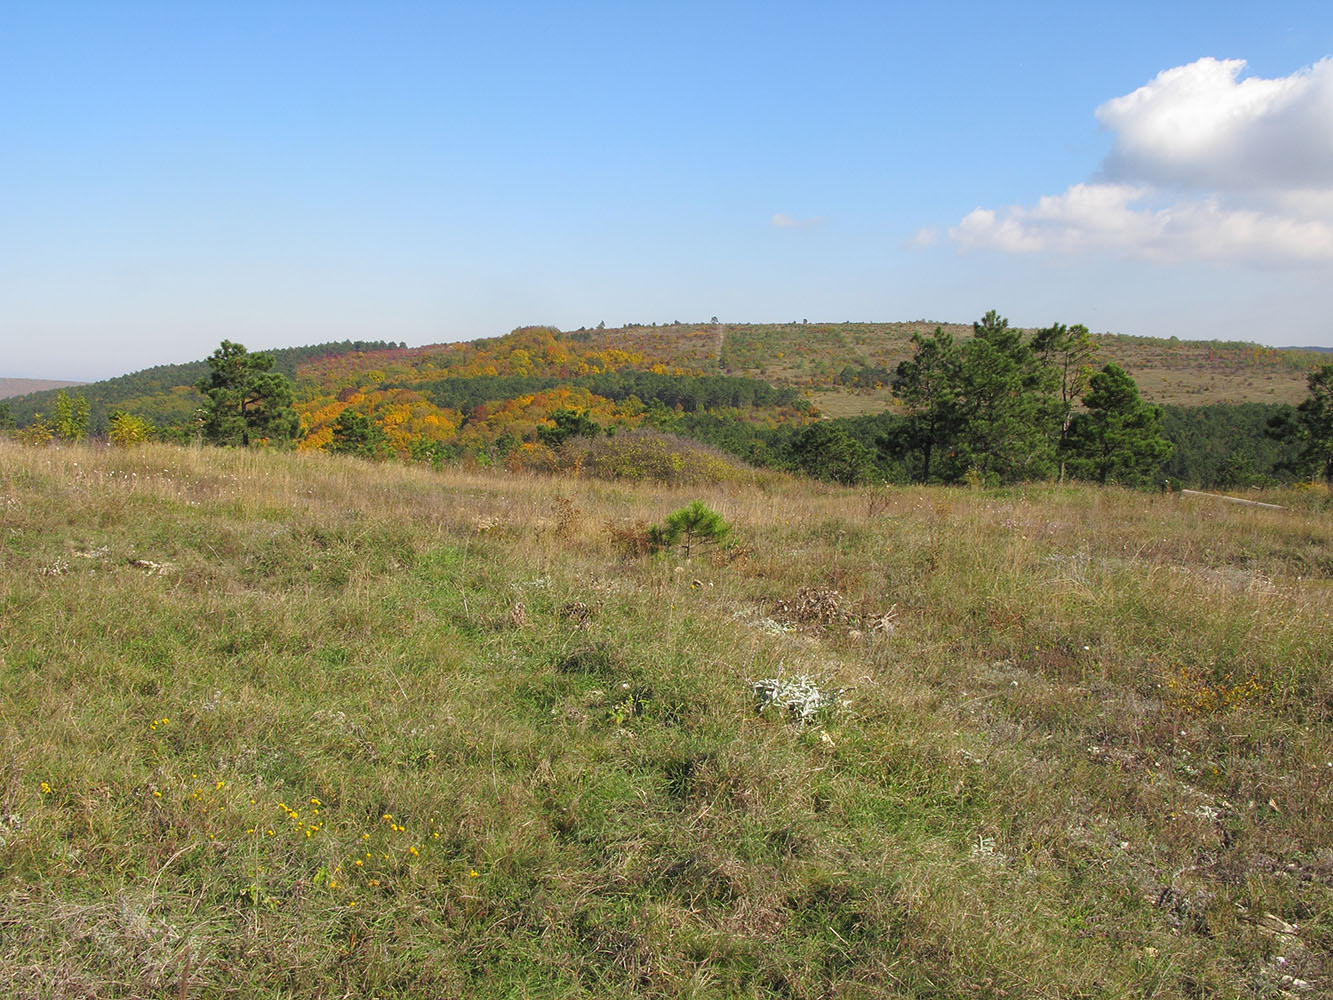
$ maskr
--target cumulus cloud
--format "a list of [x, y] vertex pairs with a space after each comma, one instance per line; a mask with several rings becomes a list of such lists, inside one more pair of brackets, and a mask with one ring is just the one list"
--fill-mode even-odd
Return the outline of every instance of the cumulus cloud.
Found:
[[1040, 199], [1035, 205], [1017, 205], [998, 210], [978, 207], [948, 232], [961, 249], [989, 249], [1014, 253], [1104, 251], [1157, 260], [1241, 261], [1268, 265], [1333, 261], [1333, 59], [1328, 58], [1284, 78], [1241, 78], [1245, 61], [1206, 59], [1163, 71], [1151, 82], [1096, 109], [1097, 118], [1115, 137], [1097, 179]]
[[1205, 59], [1161, 72], [1152, 82], [1127, 95], [1106, 102], [1095, 112], [1100, 123], [1115, 134], [1114, 144], [1103, 168], [1108, 176], [1184, 188], [1243, 192], [1333, 187], [1333, 57], [1287, 77], [1238, 79], [1246, 64], [1243, 60]]
[[817, 216], [805, 219], [796, 219], [784, 213], [778, 212], [771, 217], [771, 225], [776, 228], [788, 228], [803, 229], [810, 228], [820, 225], [824, 221], [823, 217]]

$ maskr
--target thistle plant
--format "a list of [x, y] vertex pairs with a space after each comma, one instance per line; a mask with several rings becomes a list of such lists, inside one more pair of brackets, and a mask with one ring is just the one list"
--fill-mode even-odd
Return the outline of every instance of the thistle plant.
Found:
[[756, 701], [756, 711], [762, 714], [766, 709], [773, 708], [781, 715], [804, 724], [815, 722], [823, 714], [848, 703], [840, 700], [843, 690], [830, 690], [821, 688], [816, 680], [806, 675], [791, 678], [775, 677], [752, 681], [749, 685]]

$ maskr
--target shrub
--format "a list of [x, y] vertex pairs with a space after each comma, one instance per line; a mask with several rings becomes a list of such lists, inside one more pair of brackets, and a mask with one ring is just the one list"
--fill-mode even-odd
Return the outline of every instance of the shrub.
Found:
[[504, 455], [504, 467], [511, 472], [542, 472], [549, 473], [560, 471], [559, 457], [546, 445], [534, 442], [526, 442]]
[[638, 481], [650, 480], [691, 485], [711, 484], [749, 479], [753, 471], [734, 459], [710, 447], [672, 435], [640, 428], [622, 431], [611, 437], [573, 437], [563, 444], [560, 455], [562, 467], [606, 479]]
[[43, 446], [51, 444], [55, 437], [55, 433], [47, 422], [43, 414], [37, 413], [30, 424], [17, 432], [16, 437], [21, 443], [32, 446]]
[[610, 536], [612, 546], [626, 558], [642, 557], [652, 551], [652, 543], [650, 535], [650, 527], [646, 521], [638, 520], [631, 523], [621, 523], [607, 522], [607, 529]]
[[88, 435], [90, 416], [90, 404], [86, 397], [81, 394], [71, 396], [62, 388], [55, 398], [56, 415], [54, 429], [55, 433], [62, 441], [75, 442], [84, 440]]
[[139, 445], [149, 440], [155, 430], [152, 422], [141, 416], [120, 411], [111, 415], [108, 437], [112, 444], [122, 447], [131, 447]]

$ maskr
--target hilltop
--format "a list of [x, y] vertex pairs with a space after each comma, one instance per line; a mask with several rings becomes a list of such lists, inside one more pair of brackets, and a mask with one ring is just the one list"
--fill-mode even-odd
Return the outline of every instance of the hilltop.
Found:
[[[1271, 492], [1283, 511], [1094, 487], [843, 489], [780, 476], [688, 488], [370, 463], [324, 454], [161, 446], [28, 448], [0, 439], [0, 984], [5, 995], [754, 997], [1145, 996], [1323, 995], [1333, 988], [1333, 661], [1333, 523], [1325, 490]], [[644, 555], [638, 533], [696, 499], [731, 523], [735, 545]], [[759, 708], [776, 689], [810, 709]]]

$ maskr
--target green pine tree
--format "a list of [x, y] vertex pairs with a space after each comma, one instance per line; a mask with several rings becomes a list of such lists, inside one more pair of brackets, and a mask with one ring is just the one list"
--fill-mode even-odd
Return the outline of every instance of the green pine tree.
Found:
[[294, 409], [291, 382], [286, 376], [272, 370], [274, 362], [272, 355], [265, 353], [250, 354], [243, 345], [225, 340], [207, 361], [210, 368], [210, 375], [198, 383], [198, 389], [206, 397], [202, 429], [204, 438], [212, 444], [247, 446], [253, 443], [278, 443], [290, 441], [299, 430], [299, 419]]
[[649, 530], [649, 543], [654, 551], [672, 547], [683, 542], [686, 559], [690, 556], [693, 544], [707, 542], [720, 544], [730, 536], [730, 527], [718, 513], [700, 501], [695, 501], [690, 504], [671, 513], [661, 525], [654, 525]]
[[382, 429], [367, 416], [349, 407], [340, 413], [332, 428], [332, 440], [328, 449], [331, 453], [355, 455], [364, 458], [379, 459], [390, 457], [394, 452], [386, 439]]
[[567, 438], [580, 436], [596, 438], [603, 433], [604, 428], [588, 416], [585, 411], [576, 411], [563, 408], [552, 412], [551, 417], [554, 426], [539, 426], [536, 431], [540, 442], [552, 448], [558, 448]]
[[1301, 451], [1284, 465], [1285, 470], [1313, 478], [1322, 476], [1326, 481], [1333, 483], [1333, 363], [1321, 366], [1310, 374], [1308, 381], [1310, 396], [1294, 409], [1273, 418], [1268, 425], [1269, 436], [1295, 444]]
[[1065, 444], [1065, 456], [1070, 470], [1074, 475], [1104, 484], [1111, 482], [1127, 485], [1143, 485], [1149, 481], [1171, 454], [1172, 446], [1162, 435], [1163, 409], [1141, 400], [1135, 380], [1118, 365], [1111, 363], [1091, 377], [1088, 390], [1083, 399], [1085, 410], [1072, 418]]
[[[1083, 394], [1095, 369], [1091, 363], [1098, 351], [1097, 345], [1092, 341], [1087, 327], [1080, 324], [1070, 327], [1058, 323], [1035, 333], [1031, 348], [1055, 375], [1057, 391], [1049, 403], [1050, 425], [1057, 454], [1062, 454], [1077, 400]], [[1060, 460], [1060, 480], [1065, 478], [1065, 461]]]
[[881, 452], [893, 456], [920, 455], [920, 466], [916, 467], [915, 478], [924, 483], [929, 482], [938, 469], [941, 457], [946, 456], [955, 448], [960, 429], [959, 391], [961, 355], [952, 335], [937, 327], [930, 337], [914, 334], [912, 341], [914, 352], [912, 359], [898, 364], [893, 381], [894, 392], [907, 409], [907, 417], [903, 425], [877, 442]]
[[1054, 446], [1050, 430], [1051, 416], [1049, 402], [1055, 382], [1054, 373], [1024, 339], [1022, 333], [992, 310], [974, 325], [974, 337], [962, 346], [959, 371], [958, 412], [962, 426], [950, 476], [955, 481], [974, 473], [984, 482], [1006, 482], [1044, 478], [1054, 472]]

